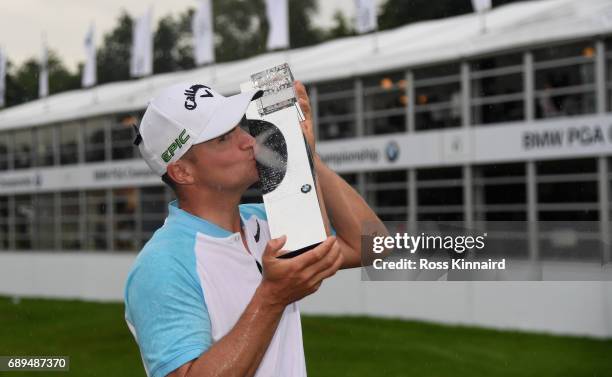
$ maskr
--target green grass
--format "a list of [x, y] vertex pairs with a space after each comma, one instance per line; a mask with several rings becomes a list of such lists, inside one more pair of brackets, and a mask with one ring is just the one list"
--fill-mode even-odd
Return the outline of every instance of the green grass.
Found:
[[[612, 376], [612, 340], [599, 340], [453, 326], [445, 326], [420, 322], [354, 317], [323, 317], [303, 316], [303, 330], [308, 371], [310, 377], [327, 376], [375, 377], [414, 376], [423, 377], [460, 376], [550, 376], [575, 377]], [[70, 372], [0, 372], [0, 375], [15, 376], [125, 376], [136, 377], [145, 375], [137, 347], [123, 320], [123, 305], [72, 301], [26, 299], [17, 304], [6, 298], [0, 298], [0, 355], [10, 356], [25, 355], [66, 355], [71, 357]]]

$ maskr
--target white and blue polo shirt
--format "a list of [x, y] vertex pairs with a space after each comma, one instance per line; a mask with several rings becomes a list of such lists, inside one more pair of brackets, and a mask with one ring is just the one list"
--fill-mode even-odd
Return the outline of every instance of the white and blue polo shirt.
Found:
[[[157, 230], [139, 254], [129, 273], [125, 289], [125, 317], [129, 328], [138, 343], [147, 375], [151, 377], [162, 377], [190, 361], [197, 358], [231, 330], [246, 308], [262, 278], [258, 265], [270, 236], [266, 215], [263, 204], [241, 204], [239, 208], [247, 244], [252, 255], [244, 248], [240, 233], [232, 233], [178, 208], [177, 201], [169, 203], [169, 214], [163, 226]], [[256, 373], [257, 377], [289, 376], [296, 377], [306, 376], [300, 317], [297, 304], [293, 303], [286, 307], [272, 340]]]

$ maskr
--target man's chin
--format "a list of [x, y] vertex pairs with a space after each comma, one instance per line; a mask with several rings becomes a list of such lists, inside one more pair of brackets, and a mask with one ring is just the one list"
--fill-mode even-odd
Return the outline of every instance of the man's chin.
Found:
[[248, 184], [248, 189], [260, 189], [260, 179], [258, 175], [256, 174], [254, 175], [253, 175], [247, 184]]

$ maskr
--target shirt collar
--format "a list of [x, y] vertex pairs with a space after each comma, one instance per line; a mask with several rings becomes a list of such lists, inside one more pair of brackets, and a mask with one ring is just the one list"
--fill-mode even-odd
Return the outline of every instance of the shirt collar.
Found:
[[[168, 208], [169, 213], [168, 218], [169, 222], [183, 225], [198, 232], [203, 233], [209, 236], [220, 238], [225, 238], [235, 234], [215, 224], [197, 216], [191, 214], [178, 207], [178, 200], [174, 200], [169, 203]], [[243, 223], [242, 214], [241, 216], [241, 226]]]

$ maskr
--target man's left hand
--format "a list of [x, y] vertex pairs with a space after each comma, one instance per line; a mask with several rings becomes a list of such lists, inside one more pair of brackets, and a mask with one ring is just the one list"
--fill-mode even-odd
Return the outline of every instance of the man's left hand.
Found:
[[295, 81], [294, 84], [295, 90], [299, 105], [306, 120], [300, 122], [302, 129], [310, 148], [314, 157], [315, 154], [315, 142], [314, 129], [312, 119], [312, 113], [309, 98], [305, 86], [299, 81]]

